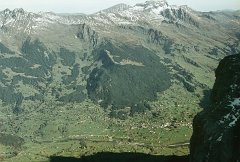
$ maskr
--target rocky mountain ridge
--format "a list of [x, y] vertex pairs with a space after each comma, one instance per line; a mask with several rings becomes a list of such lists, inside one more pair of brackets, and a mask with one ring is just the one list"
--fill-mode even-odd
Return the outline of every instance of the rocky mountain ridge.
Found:
[[150, 25], [153, 23], [155, 25], [159, 24], [164, 21], [170, 23], [177, 23], [185, 25], [190, 24], [197, 26], [200, 25], [197, 23], [208, 23], [208, 19], [215, 19], [208, 14], [204, 16], [204, 13], [198, 12], [193, 10], [186, 6], [180, 6], [170, 5], [165, 1], [147, 1], [144, 3], [137, 4], [133, 7], [125, 4], [119, 4], [108, 9], [89, 15], [72, 15], [63, 16], [60, 14], [56, 14], [49, 12], [45, 12], [33, 13], [25, 11], [22, 9], [15, 9], [12, 11], [8, 9], [5, 10], [0, 13], [1, 17], [1, 26], [18, 26], [25, 27], [24, 32], [31, 32], [35, 28], [51, 24], [51, 23], [72, 24], [81, 24], [86, 23], [91, 24], [91, 26], [111, 25], [132, 24], [132, 25], [145, 22], [148, 23], [145, 25]]

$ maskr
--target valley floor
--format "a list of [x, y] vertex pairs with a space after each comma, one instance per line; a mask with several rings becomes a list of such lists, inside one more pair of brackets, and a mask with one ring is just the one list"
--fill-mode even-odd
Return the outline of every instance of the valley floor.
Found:
[[[150, 103], [152, 109], [142, 113], [136, 114], [127, 117], [123, 120], [109, 117], [108, 109], [104, 109], [88, 100], [81, 103], [70, 103], [66, 105], [59, 103], [47, 102], [43, 103], [34, 111], [17, 116], [11, 115], [5, 115], [5, 119], [1, 121], [1, 129], [5, 131], [0, 134], [0, 157], [1, 161], [27, 162], [34, 161], [45, 161], [54, 160], [54, 157], [73, 157], [77, 158], [85, 156], [90, 158], [94, 158], [96, 154], [115, 153], [120, 156], [123, 153], [135, 153], [139, 153], [156, 156], [184, 156], [189, 154], [189, 142], [192, 132], [192, 126], [191, 122], [194, 115], [201, 110], [199, 103], [193, 95], [185, 93], [180, 96], [173, 95], [171, 90], [165, 91], [158, 100]], [[175, 85], [173, 88], [181, 91], [180, 86]], [[3, 110], [7, 112], [7, 106]]]

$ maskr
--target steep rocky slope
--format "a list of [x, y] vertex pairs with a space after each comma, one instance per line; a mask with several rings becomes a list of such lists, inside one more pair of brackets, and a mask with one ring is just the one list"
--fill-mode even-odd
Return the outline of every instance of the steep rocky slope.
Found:
[[236, 162], [240, 160], [240, 54], [226, 57], [221, 61], [216, 71], [216, 79], [211, 95], [210, 101], [210, 105], [200, 113], [196, 116], [193, 122], [193, 135], [191, 141], [191, 162]]

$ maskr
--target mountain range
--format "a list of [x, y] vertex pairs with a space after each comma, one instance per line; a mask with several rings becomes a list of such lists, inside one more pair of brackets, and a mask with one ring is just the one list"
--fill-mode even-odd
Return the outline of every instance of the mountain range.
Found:
[[[0, 112], [1, 130], [0, 143], [4, 145], [4, 152], [8, 152], [13, 146], [17, 155], [5, 153], [2, 158], [26, 158], [19, 153], [23, 145], [29, 153], [32, 146], [41, 148], [44, 142], [84, 135], [87, 136], [95, 134], [106, 136], [115, 135], [119, 128], [120, 134], [129, 126], [134, 127], [139, 124], [152, 130], [155, 126], [161, 129], [178, 128], [183, 131], [187, 126], [191, 132], [191, 123], [193, 116], [208, 104], [208, 98], [215, 79], [214, 72], [220, 60], [226, 56], [240, 53], [240, 11], [228, 11], [206, 12], [195, 11], [187, 6], [180, 6], [170, 5], [165, 1], [149, 1], [131, 6], [124, 4], [119, 4], [109, 8], [90, 15], [78, 14], [57, 14], [50, 12], [42, 12], [36, 13], [28, 12], [23, 9], [16, 9], [12, 10], [6, 9], [0, 12]], [[50, 149], [52, 154], [56, 154], [59, 150]], [[17, 142], [6, 142], [6, 138], [12, 139]], [[133, 131], [133, 135], [129, 133], [128, 136], [137, 136]]]

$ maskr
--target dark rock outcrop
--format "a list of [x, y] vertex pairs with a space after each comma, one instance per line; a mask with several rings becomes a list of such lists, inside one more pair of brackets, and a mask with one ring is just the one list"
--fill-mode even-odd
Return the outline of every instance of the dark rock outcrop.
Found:
[[85, 24], [81, 24], [78, 26], [78, 30], [77, 37], [81, 40], [83, 40], [90, 43], [93, 48], [96, 47], [97, 43], [98, 45], [98, 35], [95, 31], [91, 29], [91, 27], [87, 25], [84, 23]]
[[162, 11], [161, 12], [160, 14], [164, 17], [168, 19], [168, 21], [176, 22], [178, 21], [187, 22], [185, 23], [190, 24], [196, 27], [199, 27], [199, 23], [193, 18], [192, 13], [187, 10], [189, 10], [191, 9], [185, 6], [183, 6], [177, 9], [169, 8], [171, 9], [166, 9]]
[[200, 113], [196, 116], [193, 122], [193, 134], [191, 139], [190, 156], [191, 162], [236, 162], [240, 161], [240, 54], [236, 55], [232, 55], [225, 58], [220, 62], [219, 66], [216, 71], [216, 80], [210, 98], [210, 105], [206, 108]]

